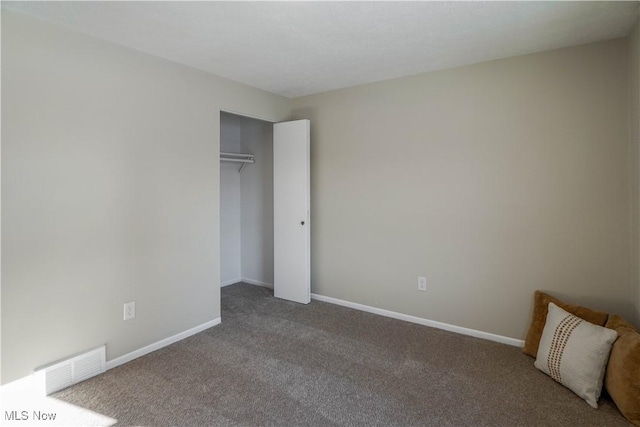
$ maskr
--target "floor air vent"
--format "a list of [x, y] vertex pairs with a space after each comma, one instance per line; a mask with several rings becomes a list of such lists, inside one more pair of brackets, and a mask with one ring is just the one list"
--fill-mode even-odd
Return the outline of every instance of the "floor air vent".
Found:
[[35, 371], [37, 380], [47, 395], [65, 388], [99, 374], [105, 372], [106, 352], [106, 347], [102, 346], [88, 352], [77, 355], [65, 360], [51, 364]]

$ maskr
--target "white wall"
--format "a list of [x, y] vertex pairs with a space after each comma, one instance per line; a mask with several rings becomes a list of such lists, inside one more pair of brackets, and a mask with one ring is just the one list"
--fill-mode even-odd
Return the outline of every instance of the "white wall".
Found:
[[[220, 297], [219, 110], [230, 110], [275, 121], [290, 117], [290, 100], [196, 70], [72, 32], [2, 10], [2, 383], [12, 381], [51, 361], [106, 343], [108, 360], [219, 317]], [[136, 300], [137, 319], [123, 322], [123, 303]]]
[[[220, 218], [221, 284], [226, 285], [238, 282], [241, 278], [241, 199], [240, 176], [238, 172], [239, 164], [231, 162], [220, 162]], [[241, 152], [241, 136], [240, 116], [225, 113], [220, 113], [220, 150], [224, 152]]]
[[242, 118], [242, 152], [254, 153], [256, 163], [248, 166], [243, 170], [241, 179], [242, 253], [242, 277], [251, 281], [272, 285], [274, 272], [273, 237], [273, 127], [272, 123], [246, 118]]
[[[541, 288], [574, 302], [632, 317], [635, 309], [632, 294], [631, 227], [627, 39], [617, 40], [522, 56], [323, 93], [294, 99], [294, 118], [311, 118], [312, 252], [312, 292], [375, 307], [515, 338], [523, 338], [529, 321], [533, 291]], [[415, 282], [420, 274], [428, 277], [428, 293], [418, 293]]]

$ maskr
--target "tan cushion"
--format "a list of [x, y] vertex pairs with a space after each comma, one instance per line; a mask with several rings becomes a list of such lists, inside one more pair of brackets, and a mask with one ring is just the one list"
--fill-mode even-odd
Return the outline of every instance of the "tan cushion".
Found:
[[615, 330], [619, 336], [612, 348], [605, 378], [605, 387], [623, 415], [636, 426], [640, 426], [640, 333], [629, 323], [617, 315], [611, 315], [605, 327]]
[[617, 331], [592, 324], [564, 310], [553, 303], [549, 303], [547, 319], [539, 345], [535, 366], [558, 382], [570, 389], [585, 400], [592, 408], [597, 408], [597, 402], [600, 396], [607, 362], [612, 345], [617, 337]]
[[531, 323], [525, 341], [523, 352], [533, 357], [537, 356], [540, 338], [544, 328], [547, 315], [547, 310], [549, 303], [553, 303], [557, 306], [572, 314], [598, 326], [604, 326], [608, 317], [607, 313], [575, 305], [567, 304], [550, 295], [540, 291], [535, 291], [534, 298], [533, 313]]

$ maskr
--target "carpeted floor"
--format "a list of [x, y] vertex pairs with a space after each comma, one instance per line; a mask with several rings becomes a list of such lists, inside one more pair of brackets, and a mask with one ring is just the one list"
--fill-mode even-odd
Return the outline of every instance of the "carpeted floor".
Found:
[[117, 419], [119, 425], [216, 425], [357, 426], [519, 426], [629, 426], [607, 395], [601, 398], [599, 410], [593, 409], [577, 396], [533, 367], [533, 360], [517, 348], [396, 320], [316, 301], [306, 306], [275, 299], [271, 290], [246, 284], [236, 284], [222, 289], [222, 324], [58, 393], [54, 397]]

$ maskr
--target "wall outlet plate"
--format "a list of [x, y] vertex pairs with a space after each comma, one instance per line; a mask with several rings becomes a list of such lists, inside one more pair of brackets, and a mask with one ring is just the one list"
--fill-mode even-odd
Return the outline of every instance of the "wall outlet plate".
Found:
[[129, 320], [135, 318], [135, 301], [131, 301], [133, 302], [125, 303], [124, 306], [124, 320]]
[[418, 277], [418, 290], [421, 291], [426, 291], [427, 289], [427, 281], [426, 277]]

